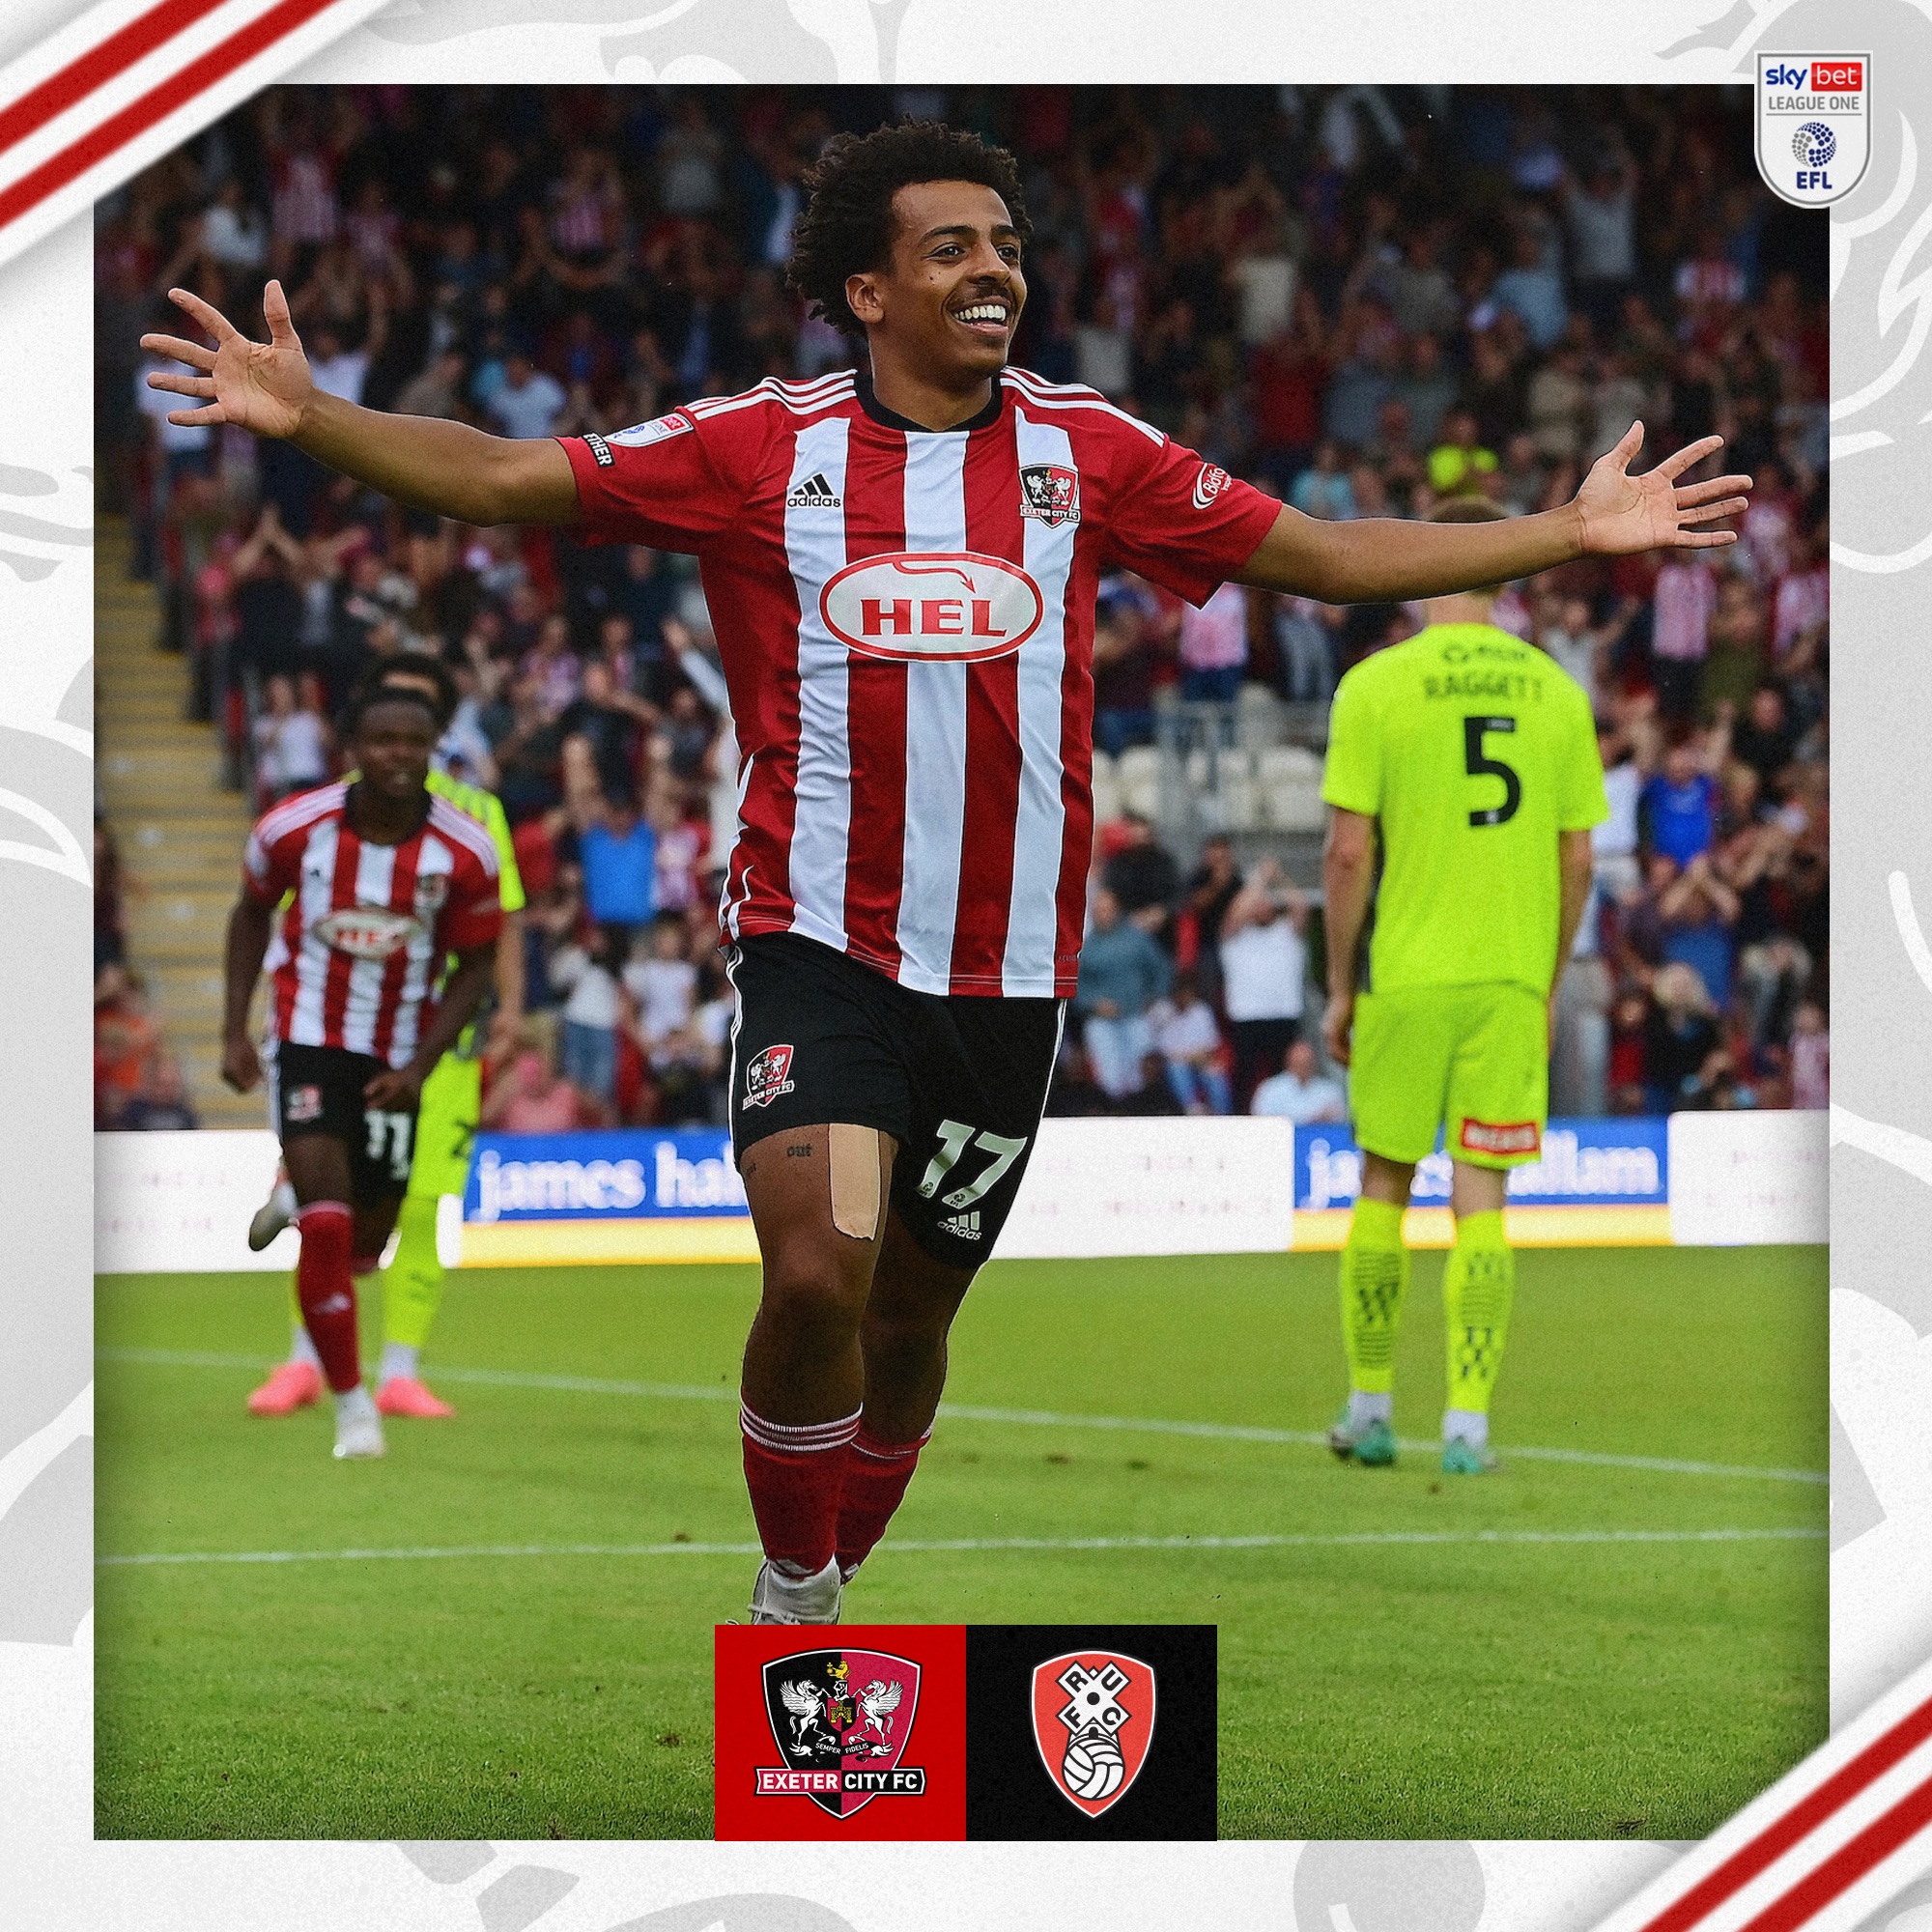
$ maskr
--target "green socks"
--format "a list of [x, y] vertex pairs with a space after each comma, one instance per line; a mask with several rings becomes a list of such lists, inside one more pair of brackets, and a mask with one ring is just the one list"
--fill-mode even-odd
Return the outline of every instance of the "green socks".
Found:
[[1489, 1408], [1506, 1339], [1515, 1288], [1516, 1259], [1504, 1236], [1500, 1212], [1465, 1216], [1458, 1222], [1456, 1245], [1445, 1266], [1443, 1289], [1447, 1336], [1448, 1408], [1484, 1414]]
[[1409, 1256], [1402, 1241], [1403, 1208], [1393, 1204], [1360, 1197], [1355, 1204], [1339, 1273], [1343, 1333], [1351, 1390], [1386, 1395], [1392, 1391], [1395, 1336], [1409, 1275]]

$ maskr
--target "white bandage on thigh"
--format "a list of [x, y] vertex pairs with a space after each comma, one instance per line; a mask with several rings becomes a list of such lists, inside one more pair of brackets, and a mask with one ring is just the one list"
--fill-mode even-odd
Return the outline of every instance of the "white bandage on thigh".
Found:
[[881, 1136], [877, 1129], [835, 1122], [829, 1129], [830, 1192], [833, 1223], [837, 1231], [849, 1237], [869, 1242], [876, 1236], [881, 1209]]

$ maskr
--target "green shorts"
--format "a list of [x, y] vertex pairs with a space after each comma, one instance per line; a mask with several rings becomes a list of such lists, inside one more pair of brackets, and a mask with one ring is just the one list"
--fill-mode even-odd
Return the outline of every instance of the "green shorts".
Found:
[[1520, 983], [1428, 986], [1359, 995], [1354, 1012], [1350, 1083], [1355, 1138], [1363, 1149], [1390, 1160], [1415, 1163], [1434, 1151], [1440, 1127], [1446, 1151], [1457, 1161], [1499, 1170], [1538, 1159], [1548, 1107], [1548, 1009], [1546, 1001]]
[[411, 1197], [437, 1199], [444, 1194], [464, 1194], [480, 1115], [481, 1065], [479, 1061], [448, 1053], [440, 1060], [424, 1083], [415, 1132], [415, 1149], [407, 1190]]

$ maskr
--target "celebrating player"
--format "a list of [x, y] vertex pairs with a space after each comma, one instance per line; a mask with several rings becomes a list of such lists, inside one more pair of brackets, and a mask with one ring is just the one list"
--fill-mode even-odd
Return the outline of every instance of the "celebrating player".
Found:
[[[1394, 1462], [1392, 1355], [1409, 1267], [1401, 1229], [1415, 1165], [1446, 1131], [1457, 1241], [1443, 1275], [1449, 1383], [1441, 1467], [1457, 1475], [1492, 1469], [1487, 1419], [1514, 1300], [1515, 1264], [1501, 1219], [1509, 1169], [1540, 1156], [1555, 987], [1590, 892], [1590, 828], [1609, 815], [1590, 707], [1582, 689], [1547, 655], [1490, 624], [1493, 591], [1483, 589], [1428, 601], [1427, 629], [1351, 668], [1335, 694], [1322, 794], [1332, 810], [1324, 856], [1329, 1000], [1323, 1027], [1331, 1055], [1351, 1065], [1350, 1097], [1364, 1173], [1341, 1264], [1342, 1322], [1351, 1393], [1328, 1438], [1338, 1455], [1377, 1466]], [[1441, 505], [1437, 523], [1468, 526], [1503, 515], [1478, 498]], [[1358, 992], [1361, 943], [1373, 900], [1374, 929]]]
[[1643, 477], [1629, 476], [1630, 437], [1564, 509], [1496, 526], [1320, 523], [1287, 509], [1103, 400], [1006, 365], [1027, 293], [1020, 260], [1030, 228], [1013, 157], [935, 124], [907, 123], [832, 141], [811, 173], [789, 272], [794, 289], [867, 351], [866, 368], [699, 401], [617, 436], [504, 441], [459, 424], [374, 413], [316, 390], [277, 284], [264, 299], [271, 340], [254, 344], [192, 294], [174, 298], [215, 344], [148, 338], [193, 372], [150, 378], [198, 404], [174, 415], [274, 435], [404, 502], [480, 525], [527, 520], [697, 555], [725, 669], [741, 757], [739, 823], [721, 907], [740, 1006], [730, 1101], [733, 1135], [765, 1265], [741, 1381], [745, 1469], [766, 1560], [753, 1590], [754, 1621], [836, 1621], [842, 1591], [901, 1498], [937, 1409], [952, 1316], [1007, 1217], [1031, 1151], [1078, 960], [1092, 842], [1092, 645], [1097, 575], [1122, 565], [1201, 603], [1226, 579], [1339, 601], [1434, 595], [1531, 573], [1583, 554], [1730, 541], [1698, 526], [1742, 508], [1739, 477], [1676, 488], [1676, 476], [1717, 447], [1709, 438]]
[[[445, 1278], [436, 1241], [440, 1199], [464, 1194], [481, 1110], [480, 1021], [470, 1026], [432, 1069], [423, 1086], [408, 1186], [397, 1220], [397, 1246], [383, 1275], [384, 1342], [375, 1399], [381, 1414], [442, 1420], [456, 1412], [420, 1378], [420, 1354], [440, 1303]], [[497, 946], [495, 1033], [514, 1034], [524, 1003], [523, 911], [526, 902], [509, 828], [500, 803], [493, 793], [462, 781], [432, 762], [426, 788], [484, 824], [497, 846], [503, 923]], [[291, 1353], [248, 1398], [249, 1412], [277, 1418], [317, 1402], [324, 1386], [322, 1363], [294, 1294]], [[433, 658], [417, 655], [391, 662], [375, 674], [378, 688], [419, 695], [433, 704], [440, 731], [446, 731], [458, 702], [455, 682]], [[286, 1175], [279, 1175], [270, 1196], [250, 1221], [249, 1246], [262, 1250], [293, 1220], [298, 1205]]]
[[[256, 826], [244, 851], [242, 891], [228, 922], [223, 1078], [243, 1093], [262, 1080], [263, 1065], [247, 1031], [247, 1009], [266, 955], [272, 982], [269, 1052], [271, 1096], [301, 1239], [296, 1284], [302, 1318], [335, 1403], [336, 1457], [381, 1456], [384, 1444], [376, 1401], [360, 1380], [354, 1275], [374, 1268], [408, 1185], [423, 1082], [475, 1012], [491, 982], [501, 918], [497, 849], [484, 826], [426, 789], [430, 752], [440, 730], [431, 698], [377, 686], [356, 697], [349, 724], [358, 778], [298, 795], [270, 810]], [[451, 954], [455, 965], [439, 1000], [435, 985]]]

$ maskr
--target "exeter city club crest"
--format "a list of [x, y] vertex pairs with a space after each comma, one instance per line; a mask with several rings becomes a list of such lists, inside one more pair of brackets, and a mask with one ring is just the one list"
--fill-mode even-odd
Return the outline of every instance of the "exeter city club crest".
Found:
[[782, 1764], [756, 1768], [756, 1790], [759, 1797], [806, 1796], [834, 1818], [850, 1817], [877, 1796], [919, 1795], [925, 1790], [925, 1772], [901, 1763], [917, 1709], [921, 1665], [889, 1654], [848, 1648], [797, 1653], [764, 1663], [762, 1673], [766, 1711]]
[[1078, 472], [1068, 468], [1044, 464], [1022, 466], [1019, 471], [1022, 516], [1038, 520], [1051, 527], [1080, 520]]
[[1053, 1658], [1034, 1668], [1032, 1690], [1033, 1729], [1039, 1754], [1054, 1784], [1070, 1803], [1090, 1817], [1097, 1817], [1126, 1794], [1146, 1761], [1154, 1722], [1155, 1685], [1153, 1668], [1139, 1660], [1113, 1653], [1075, 1653]]

